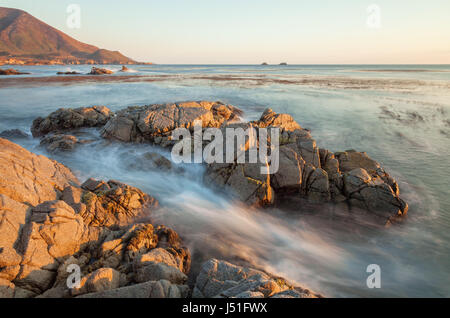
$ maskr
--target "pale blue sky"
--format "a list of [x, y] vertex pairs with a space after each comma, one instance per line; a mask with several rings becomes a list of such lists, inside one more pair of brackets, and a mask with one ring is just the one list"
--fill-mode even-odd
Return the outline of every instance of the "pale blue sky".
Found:
[[[341, 0], [132, 0], [0, 0], [0, 6], [20, 8], [81, 41], [112, 50], [119, 50], [124, 54], [140, 61], [150, 61], [162, 64], [169, 63], [204, 64], [210, 63], [225, 64], [258, 64], [264, 61], [271, 63], [287, 62], [291, 64], [398, 64], [418, 63], [429, 64], [450, 63], [450, 0]], [[66, 23], [68, 15], [65, 8], [72, 2], [81, 6], [81, 29], [69, 29]], [[381, 29], [367, 28], [367, 7], [373, 3], [381, 8]]]

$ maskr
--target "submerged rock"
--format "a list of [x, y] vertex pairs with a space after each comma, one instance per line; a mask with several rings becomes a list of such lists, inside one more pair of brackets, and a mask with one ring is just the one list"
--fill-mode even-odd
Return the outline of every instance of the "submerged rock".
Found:
[[106, 106], [93, 106], [91, 107], [86, 107], [71, 109], [61, 108], [44, 118], [39, 117], [34, 120], [31, 129], [31, 131], [34, 137], [42, 136], [52, 132], [58, 132], [85, 127], [97, 127], [102, 126], [112, 117], [112, 113]]
[[31, 73], [21, 72], [19, 71], [11, 68], [9, 69], [0, 69], [0, 75], [22, 75], [29, 74]]
[[138, 154], [132, 153], [133, 157], [131, 158], [127, 156], [123, 160], [127, 162], [126, 164], [128, 168], [132, 170], [145, 171], [157, 170], [164, 171], [169, 171], [173, 169], [173, 166], [171, 161], [162, 155], [158, 153], [154, 152], [147, 152], [143, 154]]
[[113, 74], [113, 71], [106, 69], [102, 68], [92, 67], [91, 71], [90, 71], [89, 75], [106, 75]]
[[75, 147], [79, 142], [77, 138], [76, 137], [71, 135], [56, 134], [54, 135], [46, 136], [40, 141], [40, 145], [45, 147], [47, 151], [51, 153], [61, 151], [70, 151], [74, 149]]
[[77, 75], [81, 74], [81, 73], [74, 71], [67, 71], [65, 72], [57, 72], [57, 75]]
[[0, 134], [0, 138], [11, 139], [21, 139], [28, 138], [29, 136], [28, 134], [21, 130], [17, 129], [13, 129], [9, 130], [6, 130], [1, 132]]
[[228, 262], [215, 259], [211, 259], [203, 264], [200, 272], [197, 277], [192, 296], [195, 298], [267, 298], [271, 297], [278, 298], [316, 298], [321, 296], [300, 287], [295, 287], [288, 282], [283, 278], [254, 269], [235, 265]]

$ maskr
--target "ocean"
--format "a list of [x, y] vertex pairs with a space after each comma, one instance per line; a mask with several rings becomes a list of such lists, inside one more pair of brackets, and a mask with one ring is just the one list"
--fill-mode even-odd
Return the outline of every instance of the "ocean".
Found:
[[[242, 258], [327, 296], [338, 297], [450, 297], [450, 65], [268, 65], [130, 65], [130, 72], [116, 72], [106, 81], [91, 77], [76, 78], [69, 75], [55, 76], [58, 71], [89, 72], [91, 65], [73, 66], [18, 66], [13, 68], [32, 74], [0, 77], [0, 131], [17, 128], [29, 132], [33, 118], [47, 115], [58, 108], [104, 105], [115, 111], [129, 106], [192, 100], [218, 100], [242, 108], [246, 120], [256, 120], [267, 106], [278, 112], [291, 114], [302, 127], [310, 129], [319, 147], [335, 151], [351, 149], [365, 152], [380, 163], [399, 183], [402, 198], [410, 205], [408, 216], [402, 224], [385, 229], [367, 229], [355, 224], [317, 218], [298, 207], [298, 213], [269, 210], [254, 211], [205, 186], [202, 180], [203, 166], [186, 165], [182, 173], [127, 171], [123, 160], [133, 160], [133, 155], [150, 149], [169, 157], [168, 151], [148, 145], [126, 145], [102, 141], [80, 146], [72, 153], [51, 155], [39, 146], [39, 139], [32, 138], [12, 140], [31, 151], [51, 157], [69, 166], [83, 182], [88, 177], [119, 180], [140, 188], [159, 200], [162, 208], [153, 218], [172, 227], [182, 235], [194, 255], [207, 247], [211, 254], [229, 258]], [[369, 289], [366, 284], [368, 264], [378, 264], [381, 269], [381, 289]], [[121, 68], [116, 65], [102, 67], [117, 71]]]

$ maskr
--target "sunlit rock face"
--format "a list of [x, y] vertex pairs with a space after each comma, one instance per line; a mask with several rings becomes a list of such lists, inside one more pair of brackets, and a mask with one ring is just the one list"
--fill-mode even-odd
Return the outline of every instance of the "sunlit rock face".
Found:
[[[153, 225], [150, 220], [152, 212], [160, 206], [157, 200], [138, 189], [117, 181], [100, 181], [89, 179], [81, 185], [69, 169], [57, 162], [34, 154], [7, 140], [0, 139], [0, 246], [0, 297], [71, 297], [94, 294], [115, 290], [121, 295], [123, 287], [131, 293], [134, 285], [152, 281], [151, 287], [156, 289], [147, 294], [153, 297], [186, 297], [190, 289], [185, 285], [190, 268], [190, 253], [176, 232], [162, 225]], [[70, 273], [67, 268], [72, 265], [77, 265], [82, 276], [81, 286], [74, 288], [67, 286], [67, 279]]]
[[164, 146], [174, 145], [170, 138], [173, 131], [178, 128], [182, 128], [193, 129], [194, 121], [201, 121], [203, 127], [219, 127], [226, 123], [236, 122], [240, 120], [241, 111], [233, 106], [223, 104], [219, 102], [202, 101], [196, 102], [188, 102], [169, 104], [160, 104], [144, 106], [129, 107], [117, 113], [102, 129], [101, 134], [104, 138], [114, 139], [127, 142], [152, 142]]

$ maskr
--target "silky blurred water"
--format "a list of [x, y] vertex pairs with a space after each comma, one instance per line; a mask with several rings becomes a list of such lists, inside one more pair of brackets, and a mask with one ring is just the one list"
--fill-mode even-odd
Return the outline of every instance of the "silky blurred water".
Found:
[[[130, 76], [167, 76], [164, 80], [132, 82], [89, 83], [72, 81], [63, 85], [56, 83], [3, 85], [0, 79], [0, 130], [18, 128], [28, 132], [34, 117], [47, 115], [58, 108], [105, 105], [115, 111], [128, 106], [188, 100], [219, 100], [244, 109], [246, 119], [256, 119], [266, 107], [291, 114], [301, 126], [310, 129], [319, 146], [334, 151], [353, 149], [366, 152], [381, 163], [399, 182], [402, 196], [410, 205], [409, 215], [403, 224], [386, 229], [359, 230], [358, 225], [323, 222], [300, 214], [286, 214], [280, 211], [252, 211], [203, 185], [201, 166], [186, 165], [183, 173], [130, 171], [125, 164], [130, 158], [130, 152], [145, 152], [150, 149], [169, 156], [165, 151], [146, 145], [126, 145], [101, 141], [81, 146], [73, 154], [51, 155], [38, 146], [40, 140], [29, 138], [15, 141], [30, 150], [55, 158], [73, 169], [81, 180], [91, 177], [120, 180], [141, 188], [160, 200], [163, 209], [154, 217], [181, 232], [193, 252], [207, 244], [225, 256], [238, 256], [329, 296], [354, 297], [450, 297], [450, 200], [449, 196], [450, 172], [450, 66], [276, 66], [150, 65], [146, 66], [130, 66]], [[20, 66], [20, 70], [32, 72], [31, 77], [54, 76], [57, 71], [74, 70], [87, 73], [91, 66]], [[382, 285], [380, 289], [369, 289], [366, 285], [368, 264], [378, 264], [381, 268]], [[119, 66], [106, 66], [119, 71]], [[276, 81], [288, 78], [291, 82]]]

